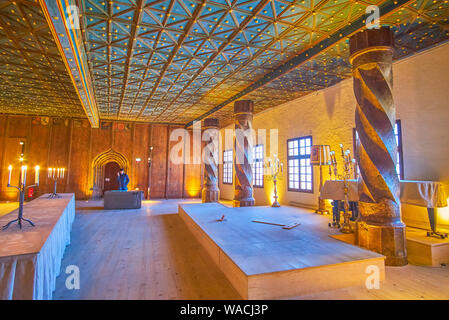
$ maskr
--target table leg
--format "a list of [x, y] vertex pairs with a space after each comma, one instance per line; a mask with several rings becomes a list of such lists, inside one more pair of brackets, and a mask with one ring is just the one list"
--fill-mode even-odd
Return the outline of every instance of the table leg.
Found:
[[441, 232], [436, 231], [437, 221], [437, 214], [435, 208], [427, 208], [428, 216], [431, 229], [431, 231], [429, 232], [427, 232], [427, 236], [434, 236], [438, 237], [442, 239], [447, 238], [448, 234], [444, 233], [439, 233]]

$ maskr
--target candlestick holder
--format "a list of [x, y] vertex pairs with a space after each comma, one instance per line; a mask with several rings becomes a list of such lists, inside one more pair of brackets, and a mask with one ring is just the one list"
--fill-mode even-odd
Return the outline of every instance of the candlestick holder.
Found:
[[19, 186], [13, 186], [8, 183], [6, 187], [15, 188], [19, 190], [19, 210], [17, 219], [15, 219], [9, 222], [4, 226], [3, 225], [3, 230], [7, 230], [11, 224], [15, 223], [16, 221], [18, 224], [20, 229], [22, 229], [22, 222], [24, 221], [28, 222], [31, 226], [35, 227], [35, 224], [30, 220], [23, 217], [23, 210], [25, 195], [25, 193], [29, 188], [38, 186], [40, 184], [35, 184], [27, 186], [26, 186], [22, 183], [19, 184]]
[[268, 164], [267, 168], [270, 170], [270, 174], [269, 178], [271, 178], [273, 182], [274, 186], [274, 201], [272, 205], [272, 207], [280, 207], [280, 203], [278, 202], [277, 187], [277, 182], [279, 177], [279, 179], [283, 176], [279, 174], [283, 172], [283, 165], [277, 157], [278, 156], [274, 155], [272, 160], [270, 157], [268, 160]]
[[[337, 165], [337, 161], [335, 155], [335, 151], [330, 151], [330, 157], [331, 159], [330, 164], [332, 165], [335, 179], [339, 179], [343, 181], [344, 201], [343, 200], [344, 208], [344, 221], [339, 230], [343, 233], [353, 233], [352, 227], [350, 223], [350, 215], [349, 210], [350, 206], [349, 201], [349, 181], [348, 181], [351, 177], [352, 171], [355, 170], [355, 163], [351, 156], [349, 149], [344, 151], [342, 143], [340, 144], [341, 152], [342, 160], [343, 158], [344, 170], [342, 175], [338, 173]], [[339, 221], [334, 221], [335, 225], [339, 226]], [[339, 206], [338, 204], [336, 210], [339, 210]], [[331, 226], [331, 224], [328, 225]]]
[[353, 233], [352, 227], [350, 223], [349, 202], [349, 183], [348, 181], [351, 177], [352, 165], [352, 160], [349, 149], [344, 151], [342, 143], [340, 144], [341, 154], [344, 164], [344, 172], [341, 177], [343, 181], [344, 195], [344, 221], [340, 230], [343, 233]]
[[65, 168], [49, 168], [48, 171], [48, 177], [49, 179], [53, 179], [54, 181], [53, 193], [48, 196], [47, 198], [50, 199], [61, 198], [61, 196], [57, 194], [57, 188], [58, 180], [60, 179], [64, 179], [65, 173]]
[[58, 178], [54, 178], [54, 186], [53, 193], [48, 196], [47, 198], [50, 199], [61, 198], [61, 196], [57, 194], [57, 184]]

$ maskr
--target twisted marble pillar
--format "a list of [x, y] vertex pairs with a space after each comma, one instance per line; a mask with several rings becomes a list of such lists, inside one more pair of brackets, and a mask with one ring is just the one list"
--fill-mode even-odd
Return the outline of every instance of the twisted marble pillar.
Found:
[[204, 154], [203, 158], [204, 166], [204, 187], [202, 191], [202, 202], [217, 202], [219, 199], [218, 176], [218, 150], [219, 124], [218, 119], [212, 118], [207, 118], [204, 122], [203, 140], [204, 142]]
[[357, 240], [359, 245], [385, 255], [387, 265], [407, 265], [407, 258], [405, 246], [405, 225], [401, 222], [400, 211], [400, 189], [399, 180], [395, 167], [397, 155], [397, 145], [394, 132], [395, 116], [392, 88], [392, 62], [394, 42], [393, 34], [389, 28], [384, 27], [379, 29], [373, 29], [355, 34], [350, 40], [350, 61], [353, 66], [354, 91], [357, 102], [355, 118], [356, 128], [359, 138], [357, 146], [357, 160], [360, 170], [359, 186], [360, 204], [360, 219], [357, 224], [356, 232]]
[[254, 206], [255, 201], [253, 197], [252, 176], [252, 169], [251, 165], [252, 161], [252, 125], [254, 106], [253, 102], [249, 100], [242, 100], [240, 101], [236, 101], [234, 105], [235, 131], [235, 151], [234, 156], [235, 174], [234, 207]]

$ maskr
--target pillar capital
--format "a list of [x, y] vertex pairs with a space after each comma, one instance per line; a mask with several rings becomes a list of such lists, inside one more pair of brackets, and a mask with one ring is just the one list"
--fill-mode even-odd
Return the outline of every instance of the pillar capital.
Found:
[[240, 114], [242, 113], [249, 114], [253, 114], [254, 110], [254, 105], [253, 101], [249, 100], [239, 100], [234, 103], [234, 115]]
[[361, 32], [356, 33], [349, 39], [350, 51], [350, 57], [362, 51], [366, 50], [370, 50], [376, 47], [394, 47], [394, 35], [392, 31], [389, 27], [382, 27], [378, 29], [368, 29]]
[[204, 129], [213, 128], [218, 128], [219, 126], [219, 120], [216, 118], [208, 118], [204, 120], [203, 127]]

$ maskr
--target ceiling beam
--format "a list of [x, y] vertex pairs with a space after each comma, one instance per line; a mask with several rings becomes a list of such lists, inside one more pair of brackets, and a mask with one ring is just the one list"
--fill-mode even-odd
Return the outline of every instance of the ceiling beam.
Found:
[[39, 2], [59, 51], [79, 98], [92, 127], [99, 128], [99, 113], [96, 101], [94, 89], [87, 61], [87, 56], [84, 49], [82, 37], [80, 29], [76, 29], [76, 25], [79, 20], [78, 12], [72, 12], [68, 4], [78, 8], [73, 0], [39, 0]]

